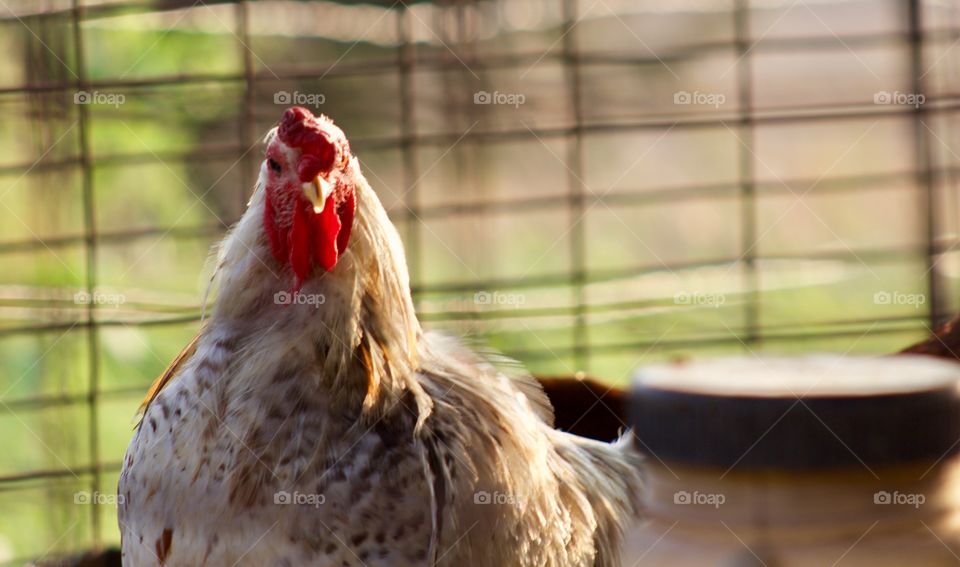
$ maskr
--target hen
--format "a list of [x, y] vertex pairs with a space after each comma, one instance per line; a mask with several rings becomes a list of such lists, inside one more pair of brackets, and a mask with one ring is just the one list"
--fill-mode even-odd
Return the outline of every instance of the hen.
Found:
[[402, 244], [342, 133], [329, 119], [292, 107], [266, 139], [266, 155], [249, 209], [222, 244], [218, 264], [219, 294], [207, 323], [148, 393], [141, 422], [127, 452], [119, 483], [122, 548], [125, 565], [385, 566], [446, 565], [478, 567], [619, 566], [620, 535], [638, 512], [639, 458], [627, 441], [609, 445], [551, 429], [551, 406], [530, 376], [509, 376], [450, 339], [422, 331], [413, 310]]

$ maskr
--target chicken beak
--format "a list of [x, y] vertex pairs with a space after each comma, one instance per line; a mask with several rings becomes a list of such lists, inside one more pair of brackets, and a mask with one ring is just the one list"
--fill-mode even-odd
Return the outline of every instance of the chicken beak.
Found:
[[319, 175], [312, 180], [302, 184], [303, 194], [313, 206], [314, 212], [318, 214], [323, 211], [327, 199], [334, 189], [334, 185], [325, 179], [322, 175]]

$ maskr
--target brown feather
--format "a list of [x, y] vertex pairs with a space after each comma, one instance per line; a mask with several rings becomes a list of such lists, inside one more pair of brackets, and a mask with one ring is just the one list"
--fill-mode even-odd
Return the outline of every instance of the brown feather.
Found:
[[366, 336], [360, 343], [360, 349], [364, 366], [367, 376], [367, 388], [363, 403], [363, 407], [367, 409], [371, 408], [376, 402], [380, 386], [380, 376], [373, 362], [370, 346]]
[[149, 405], [158, 395], [165, 385], [175, 378], [184, 364], [196, 351], [200, 338], [204, 332], [202, 328], [191, 340], [185, 347], [173, 360], [164, 371], [154, 382], [151, 386], [139, 407], [139, 412], [142, 417]]

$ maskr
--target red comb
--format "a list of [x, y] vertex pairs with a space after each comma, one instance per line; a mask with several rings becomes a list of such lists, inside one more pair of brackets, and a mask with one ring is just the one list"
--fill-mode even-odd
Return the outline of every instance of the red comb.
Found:
[[310, 111], [301, 107], [290, 107], [284, 114], [278, 129], [278, 136], [283, 143], [290, 147], [301, 149], [302, 156], [297, 166], [298, 174], [301, 181], [309, 181], [322, 171], [328, 171], [332, 166], [337, 153], [334, 143], [321, 121], [314, 117]]

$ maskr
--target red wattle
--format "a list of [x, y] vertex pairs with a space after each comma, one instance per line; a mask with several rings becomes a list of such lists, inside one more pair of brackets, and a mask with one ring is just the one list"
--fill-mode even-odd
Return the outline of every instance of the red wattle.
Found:
[[308, 212], [305, 207], [296, 207], [294, 211], [293, 223], [288, 236], [289, 262], [295, 277], [292, 291], [298, 291], [309, 275], [311, 267], [310, 246], [310, 216], [314, 216], [312, 212]]
[[[314, 213], [311, 206], [305, 203], [295, 208], [291, 227], [286, 236], [286, 241], [282, 248], [288, 254], [279, 261], [289, 264], [294, 275], [294, 282], [291, 291], [298, 291], [304, 282], [310, 275], [314, 265], [318, 265], [325, 271], [331, 271], [339, 260], [340, 251], [346, 247], [350, 231], [347, 223], [345, 232], [340, 232], [344, 225], [341, 218], [353, 220], [353, 202], [351, 198], [347, 209], [337, 210], [333, 195], [329, 195], [325, 204], [324, 210], [320, 213]], [[274, 236], [271, 236], [271, 245], [276, 256], [279, 247], [273, 245]], [[268, 228], [268, 233], [276, 234], [275, 230], [271, 232]]]
[[336, 264], [339, 256], [338, 243], [338, 237], [341, 227], [341, 221], [337, 214], [333, 195], [329, 195], [325, 203], [324, 210], [318, 215], [314, 215], [314, 252], [316, 261], [326, 271], [331, 271]]

